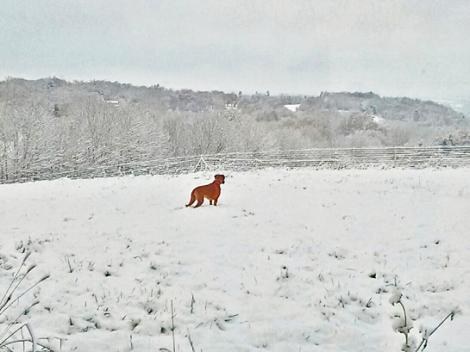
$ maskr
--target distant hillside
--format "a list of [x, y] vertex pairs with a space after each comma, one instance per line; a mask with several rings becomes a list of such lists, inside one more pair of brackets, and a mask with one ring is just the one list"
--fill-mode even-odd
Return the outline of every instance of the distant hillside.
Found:
[[424, 101], [417, 99], [412, 99], [405, 97], [398, 98], [382, 97], [371, 92], [367, 93], [330, 93], [324, 92], [320, 96], [307, 98], [300, 109], [307, 111], [312, 110], [336, 110], [354, 112], [364, 112], [383, 117], [388, 120], [415, 121], [425, 121], [439, 124], [448, 125], [456, 123], [465, 118], [463, 114], [457, 112], [451, 108], [431, 101]]
[[[149, 105], [159, 110], [184, 111], [198, 112], [220, 110], [224, 110], [229, 106], [238, 106], [242, 111], [262, 113], [267, 111], [274, 112], [289, 104], [300, 104], [299, 111], [332, 111], [365, 112], [381, 116], [386, 119], [393, 120], [432, 121], [444, 124], [451, 124], [465, 118], [463, 114], [455, 111], [450, 107], [430, 101], [425, 101], [403, 97], [398, 98], [382, 97], [371, 92], [365, 93], [354, 93], [342, 92], [336, 93], [324, 92], [319, 96], [290, 96], [286, 95], [270, 96], [265, 94], [243, 95], [241, 91], [236, 94], [219, 91], [195, 91], [188, 89], [177, 90], [167, 89], [158, 85], [148, 87], [108, 81], [70, 82], [56, 78], [47, 78], [35, 80], [28, 80], [17, 78], [13, 78], [6, 81], [0, 81], [0, 99], [4, 100], [7, 97], [26, 98], [30, 97], [43, 98], [54, 104], [66, 104], [72, 102], [76, 99], [91, 96], [101, 97], [105, 101], [126, 104], [140, 103]], [[293, 115], [285, 113], [287, 117]]]
[[234, 104], [237, 100], [237, 95], [224, 93], [220, 91], [200, 92], [189, 90], [172, 90], [156, 85], [148, 87], [107, 81], [93, 81], [85, 82], [79, 81], [69, 82], [56, 78], [47, 78], [36, 80], [27, 80], [14, 78], [0, 83], [0, 99], [4, 99], [6, 95], [12, 97], [12, 91], [16, 97], [33, 97], [37, 99], [47, 99], [51, 104], [66, 105], [86, 97], [95, 97], [108, 102], [114, 102], [125, 105], [134, 104], [143, 104], [154, 108], [160, 111], [165, 110], [198, 112], [212, 110], [223, 110], [227, 104]]

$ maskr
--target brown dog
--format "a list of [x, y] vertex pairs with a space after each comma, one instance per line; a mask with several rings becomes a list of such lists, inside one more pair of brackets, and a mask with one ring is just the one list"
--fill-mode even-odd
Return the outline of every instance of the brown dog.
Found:
[[217, 206], [217, 202], [221, 192], [221, 188], [220, 185], [225, 183], [225, 176], [218, 174], [214, 176], [215, 180], [210, 184], [205, 185], [194, 188], [191, 193], [191, 197], [189, 203], [185, 206], [187, 207], [191, 206], [197, 199], [197, 204], [193, 207], [196, 208], [202, 205], [204, 201], [204, 198], [206, 198], [210, 201], [210, 205], [214, 204], [214, 206]]

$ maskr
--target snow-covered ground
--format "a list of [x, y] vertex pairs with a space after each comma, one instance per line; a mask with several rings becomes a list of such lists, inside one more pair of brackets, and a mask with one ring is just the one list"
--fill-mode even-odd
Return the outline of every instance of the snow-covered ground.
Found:
[[[178, 176], [149, 176], [84, 180], [59, 180], [24, 184], [0, 185], [0, 293], [6, 287], [25, 250], [33, 251], [29, 261], [38, 265], [28, 278], [30, 283], [46, 272], [52, 277], [32, 292], [41, 302], [29, 312], [37, 336], [63, 337], [62, 351], [172, 351], [170, 306], [173, 300], [176, 351], [191, 351], [188, 333], [196, 351], [399, 351], [404, 337], [392, 329], [392, 315], [400, 310], [388, 303], [395, 284], [403, 290], [405, 305], [417, 331], [421, 324], [433, 326], [457, 305], [463, 312], [453, 320], [444, 324], [431, 338], [427, 351], [469, 351], [468, 331], [470, 324], [470, 169], [420, 170], [270, 170], [228, 174], [218, 207], [185, 208], [192, 187], [209, 182], [213, 174], [206, 173]], [[0, 320], [0, 325], [34, 297], [27, 296]], [[59, 340], [51, 340], [57, 349]]]
[[296, 112], [300, 106], [302, 104], [287, 104], [285, 105], [284, 106], [284, 107], [293, 112]]

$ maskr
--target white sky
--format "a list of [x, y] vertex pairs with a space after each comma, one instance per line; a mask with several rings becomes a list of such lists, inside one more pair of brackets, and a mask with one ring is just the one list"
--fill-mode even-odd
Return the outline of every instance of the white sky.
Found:
[[470, 1], [464, 0], [179, 0], [2, 0], [0, 6], [0, 77], [17, 76], [28, 78], [55, 76], [67, 79], [104, 79], [148, 85], [159, 83], [171, 88], [217, 89], [248, 92], [269, 90], [273, 93], [317, 94], [322, 91], [373, 91], [383, 95], [406, 96], [439, 99], [451, 99], [470, 96]]

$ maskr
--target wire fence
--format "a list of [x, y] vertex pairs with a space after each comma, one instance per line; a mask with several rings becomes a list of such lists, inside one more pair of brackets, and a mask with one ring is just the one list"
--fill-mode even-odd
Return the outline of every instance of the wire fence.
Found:
[[79, 166], [68, 167], [61, 165], [19, 172], [12, 175], [0, 175], [0, 183], [13, 183], [55, 179], [64, 177], [71, 178], [89, 178], [134, 175], [153, 175], [168, 174], [175, 175], [206, 170], [219, 171], [245, 171], [272, 167], [291, 168], [307, 167], [314, 168], [342, 169], [347, 168], [391, 168], [464, 167], [470, 167], [470, 146], [437, 146], [433, 147], [400, 147], [378, 148], [321, 148], [297, 150], [254, 152], [239, 152], [156, 159], [143, 162], [133, 162], [113, 164], [102, 164], [91, 167]]

